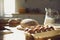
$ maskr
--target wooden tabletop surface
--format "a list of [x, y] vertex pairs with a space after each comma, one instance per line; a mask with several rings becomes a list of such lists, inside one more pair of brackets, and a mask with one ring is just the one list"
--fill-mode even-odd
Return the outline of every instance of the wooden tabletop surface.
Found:
[[11, 28], [13, 27], [6, 27], [11, 30], [8, 30], [0, 31], [0, 40], [25, 40], [25, 36], [24, 31], [19, 30], [15, 27]]
[[[3, 30], [3, 31], [0, 31], [0, 40], [26, 40], [26, 38], [25, 38], [25, 32], [21, 30], [18, 30], [17, 27], [5, 27], [11, 30]], [[50, 31], [50, 32], [48, 32], [49, 34], [48, 36], [55, 35], [55, 33], [60, 35], [60, 33], [59, 32], [60, 32], [60, 30], [59, 31]], [[44, 33], [40, 33], [41, 35], [40, 36], [38, 35], [39, 38], [41, 36], [41, 37], [44, 37], [48, 35], [45, 35], [47, 32]], [[38, 34], [36, 34], [34, 36], [37, 37], [36, 35]], [[45, 35], [45, 36], [42, 36], [42, 34]], [[50, 34], [52, 34], [50, 35]], [[53, 32], [53, 33], [52, 33]], [[58, 32], [58, 33], [57, 33]]]

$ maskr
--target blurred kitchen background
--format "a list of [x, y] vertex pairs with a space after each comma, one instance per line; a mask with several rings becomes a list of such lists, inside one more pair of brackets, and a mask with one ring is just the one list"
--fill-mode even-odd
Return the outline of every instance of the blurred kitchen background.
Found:
[[[37, 19], [35, 20], [39, 21], [40, 24], [44, 24], [45, 14], [46, 14], [45, 9], [45, 8], [49, 8], [57, 10], [59, 13], [59, 17], [60, 15], [60, 7], [59, 3], [60, 5], [60, 0], [0, 0], [0, 17], [3, 18], [9, 18], [7, 19], [12, 18], [20, 18], [25, 19], [23, 18], [28, 18]], [[59, 20], [60, 20], [59, 18], [57, 21], [58, 22], [60, 22]]]

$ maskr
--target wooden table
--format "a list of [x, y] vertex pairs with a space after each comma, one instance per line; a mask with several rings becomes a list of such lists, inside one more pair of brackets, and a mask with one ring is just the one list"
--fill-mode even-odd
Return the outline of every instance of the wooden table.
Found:
[[[6, 31], [5, 29], [4, 31], [0, 31], [0, 40], [26, 40], [26, 35], [25, 34], [24, 31], [21, 30], [19, 30], [16, 27], [5, 27], [11, 30]], [[57, 33], [58, 35], [60, 35], [60, 31], [56, 31], [56, 32], [53, 31], [48, 32], [48, 35], [47, 32], [39, 33], [38, 34], [35, 34], [33, 35], [34, 38], [41, 38], [42, 37], [42, 38], [45, 38], [45, 35], [46, 37], [50, 36], [51, 37], [52, 35], [54, 36], [55, 35], [55, 33]], [[37, 37], [36, 35], [38, 35]], [[58, 33], [57, 32], [58, 32]], [[51, 35], [50, 35], [51, 34]], [[36, 39], [35, 40], [36, 40]], [[39, 39], [38, 40], [39, 40]]]
[[19, 30], [15, 27], [11, 28], [13, 27], [8, 27], [7, 28], [11, 30], [9, 31], [5, 31], [7, 30], [1, 31], [0, 32], [0, 40], [25, 40], [25, 36], [24, 31]]

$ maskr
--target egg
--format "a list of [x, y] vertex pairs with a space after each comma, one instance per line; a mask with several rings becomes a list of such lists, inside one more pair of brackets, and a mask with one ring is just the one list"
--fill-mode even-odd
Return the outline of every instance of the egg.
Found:
[[29, 29], [30, 28], [25, 28], [24, 32], [25, 31], [28, 31]]
[[50, 30], [55, 30], [53, 26], [52, 27], [51, 25]]
[[30, 29], [29, 28], [28, 33], [32, 34], [34, 32], [32, 31], [34, 30]]

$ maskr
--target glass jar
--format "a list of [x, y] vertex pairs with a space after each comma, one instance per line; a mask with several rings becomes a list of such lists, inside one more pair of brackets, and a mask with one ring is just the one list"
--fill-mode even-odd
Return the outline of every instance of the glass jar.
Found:
[[55, 19], [58, 19], [59, 18], [59, 14], [57, 10], [49, 8], [45, 8], [46, 13], [44, 23], [44, 25], [51, 25], [55, 24]]

